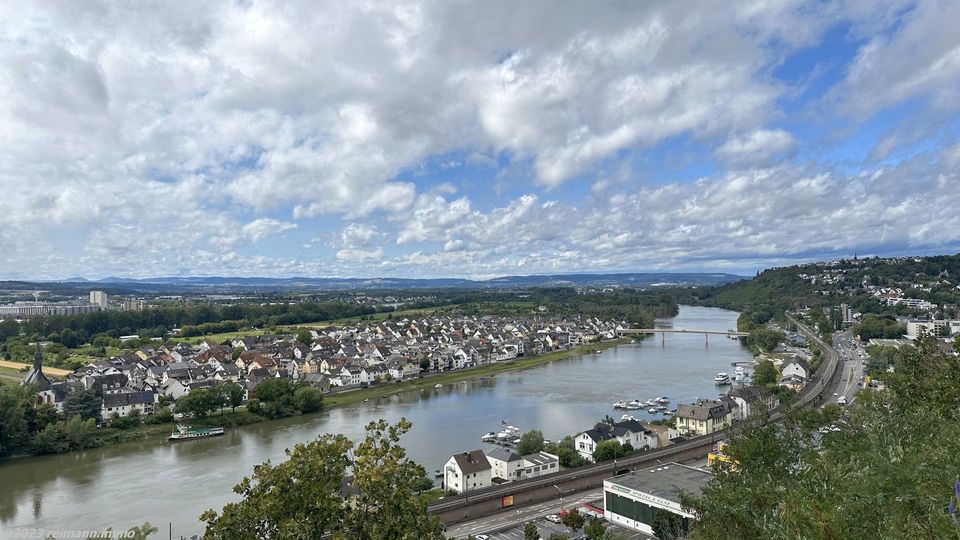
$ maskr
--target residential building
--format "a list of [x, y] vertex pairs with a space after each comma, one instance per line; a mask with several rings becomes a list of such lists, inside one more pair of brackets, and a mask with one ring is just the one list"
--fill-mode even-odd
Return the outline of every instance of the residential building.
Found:
[[129, 392], [104, 394], [101, 410], [101, 415], [104, 420], [109, 420], [115, 413], [121, 417], [126, 417], [134, 410], [138, 410], [141, 415], [152, 415], [155, 410], [155, 405], [157, 401], [157, 393], [150, 391], [143, 391], [139, 392]]
[[589, 461], [593, 461], [593, 454], [599, 442], [607, 440], [617, 440], [622, 445], [629, 443], [636, 450], [659, 447], [659, 438], [657, 434], [636, 420], [624, 420], [613, 424], [601, 423], [596, 424], [593, 428], [579, 434], [575, 437], [575, 448], [582, 457]]
[[764, 388], [756, 385], [749, 385], [731, 389], [728, 393], [728, 397], [734, 402], [735, 406], [733, 409], [733, 419], [739, 421], [744, 420], [753, 415], [768, 413], [772, 412], [779, 404], [779, 399]]
[[499, 447], [485, 454], [491, 466], [492, 481], [497, 484], [498, 480], [506, 481], [514, 481], [523, 478], [524, 462], [524, 458], [507, 448]]
[[108, 296], [105, 292], [101, 291], [89, 291], [89, 302], [102, 308], [107, 308], [108, 304]]
[[462, 493], [492, 486], [492, 469], [489, 461], [482, 450], [474, 450], [453, 455], [446, 463], [444, 469], [444, 488], [448, 491], [456, 493]]
[[677, 429], [680, 434], [686, 436], [697, 436], [709, 434], [726, 428], [731, 425], [733, 416], [729, 403], [721, 400], [701, 400], [694, 404], [680, 404], [675, 415]]
[[548, 474], [554, 473], [559, 471], [559, 459], [556, 455], [541, 451], [536, 453], [523, 456], [522, 461], [523, 467], [521, 471], [521, 479], [532, 478]]

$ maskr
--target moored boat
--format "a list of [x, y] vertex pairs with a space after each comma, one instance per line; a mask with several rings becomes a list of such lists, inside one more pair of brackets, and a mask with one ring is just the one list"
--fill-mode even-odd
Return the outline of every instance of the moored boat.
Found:
[[664, 396], [657, 398], [657, 402], [661, 404], [668, 404], [670, 403], [670, 399], [668, 397]]
[[221, 435], [224, 434], [224, 427], [195, 428], [188, 426], [177, 424], [172, 433], [167, 439], [171, 441], [175, 441], [195, 439]]
[[650, 407], [647, 412], [651, 414], [655, 414], [657, 413], [657, 409], [654, 407]]
[[730, 378], [727, 373], [721, 372], [715, 377], [714, 381], [716, 385], [720, 386], [727, 385], [731, 384]]
[[627, 405], [627, 403], [623, 400], [619, 400], [613, 404], [613, 408], [616, 409], [626, 409]]

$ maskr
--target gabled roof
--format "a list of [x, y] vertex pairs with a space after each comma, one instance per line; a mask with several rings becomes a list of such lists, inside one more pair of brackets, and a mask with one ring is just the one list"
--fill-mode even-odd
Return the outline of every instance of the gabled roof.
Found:
[[469, 452], [465, 452], [452, 455], [455, 461], [462, 474], [466, 475], [472, 473], [491, 469], [491, 466], [482, 450], [476, 450]]
[[499, 447], [485, 454], [490, 459], [494, 459], [505, 462], [520, 461], [522, 457], [508, 448]]

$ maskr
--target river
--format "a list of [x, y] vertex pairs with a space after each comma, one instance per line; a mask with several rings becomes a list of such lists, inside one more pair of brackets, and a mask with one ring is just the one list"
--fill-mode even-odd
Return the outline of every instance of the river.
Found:
[[[229, 429], [224, 437], [173, 444], [161, 440], [127, 444], [62, 455], [17, 459], [0, 463], [0, 534], [4, 539], [23, 529], [43, 529], [46, 533], [73, 529], [100, 530], [110, 527], [120, 531], [148, 520], [165, 532], [171, 523], [176, 539], [203, 531], [197, 516], [208, 508], [218, 509], [236, 497], [231, 488], [259, 462], [282, 459], [286, 448], [328, 432], [360, 439], [365, 423], [381, 418], [393, 421], [406, 416], [414, 425], [403, 441], [409, 455], [432, 472], [456, 452], [483, 447], [479, 439], [486, 431], [497, 431], [503, 419], [522, 429], [539, 429], [551, 440], [590, 427], [608, 413], [618, 419], [621, 413], [610, 406], [615, 400], [670, 396], [671, 408], [699, 397], [715, 397], [719, 392], [712, 379], [720, 371], [732, 372], [731, 362], [751, 359], [750, 352], [737, 341], [713, 335], [706, 346], [703, 335], [669, 334], [664, 345], [659, 336], [492, 377], [449, 384], [440, 389], [412, 391], [371, 402], [329, 410], [317, 414]], [[682, 306], [677, 317], [656, 321], [659, 327], [718, 330], [735, 328], [738, 313], [714, 308]], [[650, 417], [645, 411], [632, 411], [635, 416]]]

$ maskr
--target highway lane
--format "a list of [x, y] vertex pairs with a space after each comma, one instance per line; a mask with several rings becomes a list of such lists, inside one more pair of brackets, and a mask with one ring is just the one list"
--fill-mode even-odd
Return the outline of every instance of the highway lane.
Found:
[[838, 368], [840, 375], [839, 381], [833, 393], [825, 400], [824, 405], [838, 402], [840, 396], [844, 397], [848, 405], [854, 401], [861, 387], [861, 382], [863, 378], [863, 374], [865, 353], [853, 339], [848, 331], [834, 333], [834, 345], [840, 357]]

